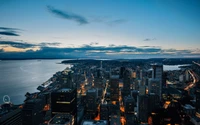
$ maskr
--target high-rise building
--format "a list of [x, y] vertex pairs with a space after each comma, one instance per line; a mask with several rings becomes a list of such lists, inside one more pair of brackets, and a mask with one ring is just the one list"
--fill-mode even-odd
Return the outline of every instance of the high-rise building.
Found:
[[146, 93], [146, 86], [144, 85], [140, 85], [139, 88], [139, 95], [145, 95]]
[[123, 97], [126, 96], [130, 95], [130, 89], [132, 81], [131, 76], [131, 71], [130, 71], [126, 69], [124, 72], [123, 83], [123, 90], [122, 91]]
[[149, 83], [148, 88], [148, 93], [153, 93], [157, 94], [160, 98], [161, 100], [161, 95], [162, 91], [160, 79], [154, 78], [150, 79], [149, 78], [149, 82], [148, 85]]
[[57, 114], [67, 114], [65, 113], [69, 114], [74, 115], [72, 116], [76, 117], [76, 108], [77, 110], [76, 106], [77, 104], [76, 97], [76, 93], [77, 93], [76, 89], [64, 88], [59, 90], [55, 92], [52, 92], [51, 95], [51, 108], [52, 116], [56, 115]]
[[23, 107], [22, 112], [22, 124], [25, 125], [37, 125], [43, 122], [43, 116], [42, 112], [44, 105], [44, 100], [40, 99], [31, 99], [27, 101], [26, 101]]
[[124, 76], [124, 72], [126, 68], [124, 67], [120, 67], [120, 76], [118, 77], [123, 78]]
[[110, 86], [110, 100], [113, 101], [119, 101], [119, 76], [117, 75], [112, 75], [110, 81], [109, 80]]
[[100, 119], [103, 120], [108, 120], [109, 116], [109, 114], [108, 105], [106, 104], [101, 104], [100, 107]]
[[153, 110], [154, 111], [160, 107], [160, 100], [159, 96], [154, 93], [149, 93], [148, 96], [148, 111], [150, 114]]
[[91, 116], [91, 118], [95, 117], [95, 115], [97, 108], [97, 90], [93, 88], [88, 90], [87, 89], [86, 98], [86, 110], [87, 114]]
[[165, 85], [163, 85], [163, 65], [161, 64], [159, 64], [155, 63], [157, 64], [152, 64], [152, 78], [155, 79], [159, 79], [160, 81], [161, 86], [160, 84], [162, 90], [163, 87], [165, 87]]
[[137, 114], [138, 120], [141, 122], [147, 122], [148, 118], [148, 96], [146, 95], [139, 95], [137, 99], [138, 99], [137, 104], [138, 108], [137, 106], [137, 112], [138, 110]]
[[130, 113], [134, 114], [134, 107], [136, 106], [135, 101], [133, 97], [129, 95], [128, 97], [127, 95], [124, 99], [124, 101], [125, 113]]

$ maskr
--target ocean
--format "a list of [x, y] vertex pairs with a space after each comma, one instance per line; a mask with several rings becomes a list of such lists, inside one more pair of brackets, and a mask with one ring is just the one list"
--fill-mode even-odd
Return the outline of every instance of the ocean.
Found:
[[38, 92], [37, 87], [46, 81], [56, 73], [56, 72], [64, 70], [64, 69], [70, 65], [61, 64], [57, 64], [63, 60], [59, 60], [55, 59], [56, 60], [6, 60], [0, 61], [0, 104], [4, 103], [3, 102], [3, 97], [7, 95], [10, 97], [10, 101], [14, 104], [21, 104], [25, 100], [25, 96], [26, 92]]

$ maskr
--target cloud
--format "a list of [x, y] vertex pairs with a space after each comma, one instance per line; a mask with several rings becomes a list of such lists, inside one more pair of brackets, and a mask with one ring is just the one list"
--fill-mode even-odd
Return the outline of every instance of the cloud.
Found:
[[54, 46], [58, 46], [62, 43], [56, 42], [43, 42], [38, 44], [34, 44], [25, 42], [20, 42], [16, 41], [18, 42], [14, 41], [0, 41], [0, 45], [3, 46], [9, 46], [17, 48], [22, 48], [25, 49], [26, 48], [37, 47], [35, 46], [40, 47], [45, 47]]
[[47, 7], [49, 11], [50, 12], [55, 15], [57, 15], [57, 16], [62, 18], [65, 19], [72, 20], [78, 22], [80, 24], [88, 24], [89, 23], [87, 19], [84, 17], [80, 15], [64, 11], [56, 9], [55, 8], [51, 6], [47, 6]]
[[22, 29], [14, 28], [2, 27], [0, 27], [0, 30], [6, 30], [13, 31], [20, 30]]
[[13, 32], [5, 31], [0, 31], [0, 35], [15, 36], [21, 36], [18, 34]]
[[24, 43], [26, 42], [21, 42], [7, 41], [0, 41], [0, 45], [4, 45], [13, 47], [18, 48], [25, 48], [23, 49], [28, 48], [35, 46], [34, 44]]
[[51, 43], [47, 42], [43, 42], [38, 44], [40, 45], [38, 46], [58, 46], [62, 43], [57, 42], [53, 42]]
[[1, 27], [0, 28], [0, 35], [14, 36], [20, 36], [18, 33], [18, 32], [20, 29], [15, 28]]
[[153, 41], [157, 39], [155, 38], [147, 38], [142, 41]]
[[[11, 52], [5, 52], [5, 51], [0, 53], [0, 58], [4, 57], [5, 58], [15, 58], [19, 57], [22, 58], [89, 58], [87, 57], [93, 58], [97, 57], [106, 58], [156, 58], [161, 57], [159, 58], [176, 57], [182, 57], [195, 56], [200, 54], [200, 51], [196, 50], [190, 50], [184, 49], [186, 50], [166, 49], [161, 49], [160, 47], [152, 46], [145, 46], [139, 47], [123, 45], [114, 45], [114, 44], [110, 46], [97, 46], [93, 42], [91, 46], [90, 44], [85, 44], [81, 46], [77, 47], [64, 47], [64, 48], [53, 46], [55, 47], [49, 46], [52, 45], [59, 45], [61, 44], [56, 42], [50, 43], [44, 43], [34, 44], [22, 42], [4, 41], [0, 41], [0, 47], [4, 46], [2, 45], [11, 46], [16, 48], [20, 48], [27, 49], [25, 52], [15, 52], [9, 53]], [[26, 48], [30, 48], [33, 47], [31, 48], [38, 47], [41, 49], [33, 50], [35, 49], [29, 49], [29, 50]]]

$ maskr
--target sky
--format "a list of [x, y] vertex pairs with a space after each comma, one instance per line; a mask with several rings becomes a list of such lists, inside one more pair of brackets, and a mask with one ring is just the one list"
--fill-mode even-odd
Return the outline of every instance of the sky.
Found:
[[0, 0], [0, 59], [19, 58], [183, 58], [200, 57], [200, 2], [199, 0]]

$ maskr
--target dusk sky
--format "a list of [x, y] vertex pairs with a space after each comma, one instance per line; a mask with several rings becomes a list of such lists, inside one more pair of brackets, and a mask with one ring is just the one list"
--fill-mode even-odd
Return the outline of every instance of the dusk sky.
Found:
[[190, 57], [200, 57], [200, 0], [0, 0], [0, 58], [83, 58], [163, 58]]

